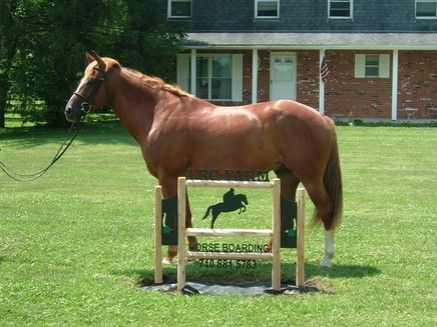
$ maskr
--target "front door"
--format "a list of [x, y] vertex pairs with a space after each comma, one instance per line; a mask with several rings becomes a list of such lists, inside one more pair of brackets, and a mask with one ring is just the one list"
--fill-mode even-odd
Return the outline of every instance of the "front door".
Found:
[[271, 81], [270, 90], [270, 99], [273, 100], [287, 99], [296, 100], [296, 54], [292, 53], [277, 53], [279, 54], [272, 53], [271, 56], [270, 83]]

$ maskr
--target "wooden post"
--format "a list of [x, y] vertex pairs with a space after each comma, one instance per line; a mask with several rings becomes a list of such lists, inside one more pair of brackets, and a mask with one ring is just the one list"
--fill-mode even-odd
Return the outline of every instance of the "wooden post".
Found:
[[296, 273], [296, 286], [300, 286], [304, 285], [305, 281], [304, 250], [304, 229], [305, 221], [304, 217], [305, 205], [305, 190], [300, 188], [299, 188], [297, 192], [297, 247], [296, 252], [297, 250]]
[[178, 244], [177, 248], [178, 252], [177, 282], [177, 290], [180, 291], [184, 288], [186, 279], [186, 247], [185, 243], [186, 235], [186, 177], [179, 177], [178, 180], [177, 190], [178, 202]]
[[276, 290], [280, 290], [281, 286], [281, 270], [280, 247], [281, 220], [280, 203], [280, 193], [281, 189], [280, 184], [280, 179], [277, 178], [273, 180], [272, 201], [273, 206], [272, 223], [272, 256], [273, 254], [272, 263], [272, 289]]
[[156, 186], [155, 189], [155, 236], [154, 240], [155, 252], [155, 261], [154, 282], [157, 283], [163, 283], [162, 253], [162, 186]]

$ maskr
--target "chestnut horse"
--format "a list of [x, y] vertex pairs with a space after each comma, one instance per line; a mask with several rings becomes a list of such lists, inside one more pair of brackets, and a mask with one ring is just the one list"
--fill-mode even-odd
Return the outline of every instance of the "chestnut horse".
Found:
[[[291, 100], [283, 100], [232, 107], [217, 106], [187, 93], [176, 86], [164, 83], [161, 79], [144, 75], [136, 71], [123, 67], [114, 59], [101, 57], [94, 52], [86, 55], [89, 63], [77, 89], [70, 98], [65, 108], [66, 120], [75, 121], [94, 107], [111, 106], [122, 123], [139, 144], [148, 169], [159, 181], [165, 198], [173, 196], [177, 193], [177, 177], [187, 175], [188, 169], [209, 169], [217, 171], [223, 176], [225, 170], [246, 171], [262, 171], [273, 170], [281, 180], [281, 192], [284, 197], [294, 200], [298, 183], [302, 182], [315, 206], [314, 221], [323, 223], [325, 230], [325, 253], [320, 265], [329, 267], [334, 254], [334, 232], [340, 221], [342, 209], [342, 184], [335, 128], [332, 120], [310, 107]], [[176, 257], [176, 247], [169, 246], [168, 261]], [[189, 206], [187, 212], [187, 226], [192, 226]], [[195, 246], [196, 238], [190, 238], [189, 243], [191, 247]]]

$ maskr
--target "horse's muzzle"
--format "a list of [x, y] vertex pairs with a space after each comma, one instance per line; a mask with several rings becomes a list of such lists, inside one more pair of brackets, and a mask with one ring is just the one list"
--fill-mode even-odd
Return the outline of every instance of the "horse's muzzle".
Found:
[[67, 106], [65, 108], [64, 113], [67, 120], [67, 121], [71, 122], [75, 122], [79, 120], [85, 113], [82, 110], [82, 108], [75, 106], [76, 107], [69, 106], [67, 103]]

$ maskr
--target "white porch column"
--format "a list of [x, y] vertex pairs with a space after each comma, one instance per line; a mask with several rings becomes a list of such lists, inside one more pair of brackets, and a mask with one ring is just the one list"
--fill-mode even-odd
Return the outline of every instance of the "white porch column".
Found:
[[191, 79], [191, 85], [190, 90], [191, 88], [191, 94], [196, 95], [196, 78], [197, 74], [196, 70], [197, 54], [197, 50], [195, 49], [191, 49], [191, 54], [190, 58], [191, 62], [191, 69], [190, 73]]
[[391, 114], [391, 118], [393, 121], [397, 120], [398, 104], [398, 55], [398, 51], [396, 48], [394, 51], [393, 49], [392, 70], [392, 99]]
[[253, 103], [257, 103], [258, 99], [258, 89], [258, 50], [253, 48], [252, 53], [252, 86], [251, 90], [252, 96], [251, 102]]
[[321, 76], [320, 72], [321, 66], [325, 52], [325, 49], [320, 49], [319, 52], [319, 98], [319, 112], [323, 114], [325, 111], [325, 90], [324, 83]]

